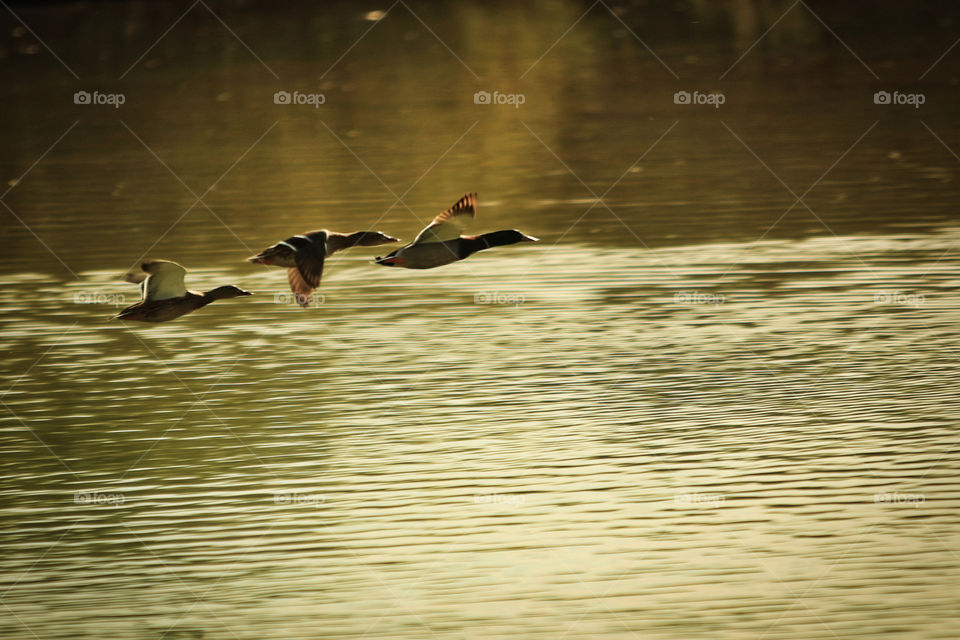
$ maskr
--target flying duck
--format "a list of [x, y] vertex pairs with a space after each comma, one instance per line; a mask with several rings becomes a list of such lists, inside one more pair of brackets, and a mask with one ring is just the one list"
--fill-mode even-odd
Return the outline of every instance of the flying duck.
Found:
[[172, 261], [160, 260], [147, 260], [141, 264], [142, 273], [128, 273], [125, 279], [130, 282], [140, 284], [142, 296], [141, 301], [122, 310], [113, 319], [149, 322], [165, 322], [192, 312], [217, 300], [252, 295], [251, 293], [232, 285], [221, 286], [203, 293], [186, 290], [184, 282], [186, 271], [182, 266]]
[[324, 259], [338, 251], [348, 249], [355, 246], [371, 246], [399, 242], [398, 239], [376, 231], [360, 231], [348, 234], [334, 232], [326, 230], [319, 230], [293, 236], [277, 243], [255, 255], [246, 259], [251, 263], [283, 267], [287, 268], [288, 281], [298, 303], [302, 306], [307, 306], [310, 302], [312, 291], [319, 286], [324, 266]]
[[487, 233], [476, 236], [464, 236], [460, 234], [473, 221], [477, 206], [477, 193], [468, 193], [449, 209], [438, 215], [427, 227], [423, 229], [413, 242], [381, 258], [377, 257], [375, 261], [379, 265], [401, 267], [411, 269], [428, 269], [444, 265], [464, 259], [476, 252], [493, 247], [513, 244], [521, 242], [537, 242], [538, 238], [526, 235], [516, 230], [504, 230]]

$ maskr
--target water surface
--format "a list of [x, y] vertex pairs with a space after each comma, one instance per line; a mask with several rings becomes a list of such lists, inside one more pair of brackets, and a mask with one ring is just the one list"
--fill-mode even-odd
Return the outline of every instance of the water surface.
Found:
[[[530, 6], [398, 4], [377, 24], [364, 17], [378, 7], [292, 5], [281, 10], [250, 3], [195, 5], [156, 46], [151, 46], [190, 6], [131, 3], [13, 8], [80, 79], [3, 16], [4, 176], [10, 181], [0, 228], [0, 636], [12, 638], [878, 638], [948, 638], [956, 635], [960, 489], [957, 440], [958, 274], [956, 54], [929, 68], [955, 39], [952, 13], [882, 18], [810, 5], [843, 41], [835, 39], [805, 5], [797, 5], [741, 63], [733, 63], [791, 4], [775, 3], [756, 16], [742, 3], [612, 7], [561, 1]], [[291, 304], [282, 271], [245, 264], [242, 258], [294, 232], [375, 227], [410, 240], [429, 218], [473, 189], [481, 194], [475, 231], [515, 227], [542, 238], [541, 244], [501, 248], [424, 273], [370, 265], [376, 247], [331, 258], [315, 305], [303, 310]], [[146, 254], [183, 263], [192, 289], [233, 283], [255, 292], [162, 325], [122, 325], [107, 318], [139, 295], [118, 277]], [[899, 88], [926, 94], [922, 109], [875, 105], [874, 91]], [[674, 104], [678, 90], [722, 91], [727, 99], [721, 109]], [[72, 104], [75, 90], [123, 91], [122, 108]], [[321, 108], [273, 104], [278, 90], [323, 91]], [[521, 108], [473, 103], [479, 90], [525, 94]]]

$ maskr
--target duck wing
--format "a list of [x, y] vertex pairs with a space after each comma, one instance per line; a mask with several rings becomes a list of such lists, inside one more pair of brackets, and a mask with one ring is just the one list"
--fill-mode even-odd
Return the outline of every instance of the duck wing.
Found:
[[139, 285], [141, 296], [141, 301], [146, 300], [146, 291], [145, 282], [148, 276], [147, 273], [130, 271], [124, 275], [124, 280], [130, 283]]
[[477, 206], [477, 193], [468, 193], [449, 209], [435, 217], [433, 221], [419, 233], [412, 244], [420, 244], [452, 241], [458, 238], [474, 219]]
[[296, 266], [288, 269], [288, 280], [291, 290], [296, 296], [298, 304], [306, 307], [310, 302], [312, 291], [319, 286], [322, 275], [326, 250], [326, 232], [312, 234], [309, 238], [305, 236], [295, 236], [286, 241], [297, 247], [294, 256]]
[[343, 234], [333, 234], [325, 230], [319, 230], [293, 236], [278, 242], [257, 254], [248, 258], [248, 262], [284, 267], [293, 267], [296, 263], [295, 254], [306, 244], [320, 241], [322, 238], [326, 243], [327, 251], [332, 253], [331, 246], [333, 236]]
[[185, 268], [175, 262], [163, 260], [148, 260], [143, 263], [141, 267], [148, 275], [145, 282], [145, 301], [155, 301], [181, 297], [187, 294], [184, 282]]

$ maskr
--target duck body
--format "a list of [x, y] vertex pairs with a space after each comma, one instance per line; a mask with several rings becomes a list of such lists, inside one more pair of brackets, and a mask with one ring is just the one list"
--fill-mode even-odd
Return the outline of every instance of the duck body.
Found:
[[476, 210], [477, 193], [468, 193], [451, 208], [437, 216], [417, 237], [413, 242], [381, 258], [376, 258], [375, 262], [383, 266], [392, 266], [413, 269], [427, 269], [441, 266], [462, 260], [479, 251], [494, 247], [526, 242], [535, 242], [539, 240], [516, 230], [505, 230], [487, 233], [476, 236], [463, 236], [459, 234], [473, 220]]
[[251, 293], [232, 285], [225, 285], [206, 292], [187, 291], [183, 284], [185, 269], [177, 263], [161, 260], [148, 260], [141, 265], [144, 274], [127, 274], [127, 280], [141, 285], [143, 297], [141, 301], [122, 310], [113, 319], [155, 323], [173, 320], [203, 307], [217, 300], [252, 295]]
[[324, 258], [332, 252], [327, 249], [326, 242], [329, 232], [324, 229], [296, 235], [276, 243], [257, 254], [246, 259], [251, 263], [288, 268], [296, 268], [296, 256], [298, 252], [321, 253]]
[[356, 246], [372, 246], [400, 241], [378, 231], [360, 231], [347, 234], [334, 232], [327, 230], [317, 230], [292, 236], [271, 246], [257, 254], [246, 259], [251, 263], [282, 267], [288, 269], [288, 281], [291, 289], [300, 305], [305, 307], [309, 304], [313, 290], [319, 286], [323, 271], [325, 258], [336, 252]]
[[[191, 291], [182, 296], [163, 300], [143, 301], [122, 310], [114, 319], [148, 322], [154, 323], [172, 320], [192, 312], [220, 299], [212, 296], [213, 291], [206, 293]], [[237, 296], [252, 295], [248, 292], [236, 293]]]
[[474, 253], [489, 248], [522, 242], [533, 242], [538, 240], [516, 230], [494, 232], [477, 236], [466, 236], [444, 242], [432, 242], [417, 244], [411, 244], [377, 260], [378, 264], [389, 266], [398, 266], [410, 269], [427, 269], [442, 266], [465, 259]]
[[388, 266], [400, 266], [411, 269], [426, 269], [438, 267], [458, 261], [464, 258], [462, 242], [458, 239], [446, 242], [438, 242], [419, 244], [411, 244], [389, 254], [383, 258], [377, 258], [376, 263]]

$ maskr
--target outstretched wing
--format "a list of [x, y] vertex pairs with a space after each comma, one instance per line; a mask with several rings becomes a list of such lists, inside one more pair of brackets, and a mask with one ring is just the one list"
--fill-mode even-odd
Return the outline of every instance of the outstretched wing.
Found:
[[186, 271], [182, 266], [174, 262], [163, 260], [147, 260], [142, 265], [142, 270], [148, 274], [145, 284], [145, 301], [151, 301], [162, 300], [184, 296], [186, 292], [184, 278]]
[[326, 232], [311, 235], [310, 239], [304, 236], [295, 236], [286, 241], [297, 247], [294, 255], [296, 266], [288, 269], [288, 280], [291, 290], [295, 294], [298, 304], [306, 307], [310, 302], [312, 291], [319, 286], [322, 275], [326, 250]]
[[142, 301], [146, 299], [146, 289], [145, 282], [148, 276], [147, 273], [130, 271], [124, 275], [124, 280], [127, 282], [139, 285]]
[[473, 220], [475, 215], [477, 197], [477, 193], [468, 193], [450, 208], [437, 216], [415, 239], [413, 244], [419, 244], [441, 242], [446, 242], [457, 239]]

